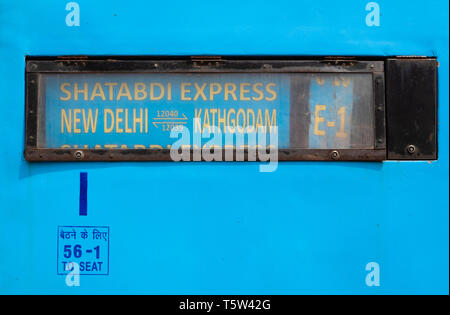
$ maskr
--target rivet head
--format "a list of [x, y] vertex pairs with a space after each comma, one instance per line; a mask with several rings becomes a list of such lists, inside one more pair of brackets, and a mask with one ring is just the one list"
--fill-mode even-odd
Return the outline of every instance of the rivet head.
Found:
[[75, 151], [74, 155], [75, 159], [80, 160], [84, 158], [84, 153], [81, 151]]
[[406, 151], [410, 154], [414, 154], [417, 150], [417, 148], [413, 145], [409, 145], [406, 147]]
[[336, 160], [340, 159], [340, 153], [337, 151], [335, 150], [331, 152], [330, 157], [331, 159]]

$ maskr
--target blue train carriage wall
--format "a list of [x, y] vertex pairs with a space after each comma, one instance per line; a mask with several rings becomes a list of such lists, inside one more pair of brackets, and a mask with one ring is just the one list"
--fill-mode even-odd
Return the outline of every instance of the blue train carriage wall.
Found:
[[194, 4], [137, 1], [127, 4], [117, 1], [12, 2], [1, 0], [0, 5], [0, 51], [2, 151], [0, 185], [0, 294], [32, 293], [91, 294], [108, 293], [187, 294], [335, 294], [448, 293], [448, 3], [440, 0], [425, 4], [418, 1], [324, 1], [228, 2], [224, 5], [200, 1]]

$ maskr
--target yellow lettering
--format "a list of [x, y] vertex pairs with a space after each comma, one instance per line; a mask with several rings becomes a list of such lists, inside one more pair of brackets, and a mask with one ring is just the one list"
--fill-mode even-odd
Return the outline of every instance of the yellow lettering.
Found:
[[276, 99], [277, 95], [276, 91], [272, 89], [269, 88], [272, 87], [276, 87], [276, 84], [274, 83], [270, 83], [266, 85], [266, 91], [272, 95], [271, 97], [266, 97], [267, 102], [268, 101], [272, 101]]
[[125, 133], [131, 133], [133, 132], [132, 129], [128, 127], [128, 109], [125, 109]]
[[336, 86], [340, 86], [340, 82], [339, 78], [335, 77], [334, 77], [333, 81], [333, 85]]
[[84, 85], [83, 89], [79, 89], [78, 87], [78, 83], [74, 83], [74, 100], [78, 100], [78, 94], [82, 93], [84, 96], [84, 100], [88, 100], [88, 84], [86, 83], [84, 83]]
[[224, 98], [227, 102], [228, 100], [228, 96], [231, 95], [234, 101], [235, 100], [236, 102], [237, 98], [235, 92], [237, 87], [236, 86], [234, 83], [225, 83], [224, 90]]
[[214, 82], [210, 84], [210, 100], [214, 100], [214, 96], [220, 94], [220, 93], [222, 90], [221, 84]]
[[61, 133], [64, 133], [64, 126], [66, 126], [67, 132], [70, 133], [71, 133], [72, 116], [71, 113], [72, 112], [70, 109], [68, 110], [69, 114], [69, 118], [67, 118], [67, 115], [65, 109], [61, 109]]
[[[230, 116], [233, 112], [233, 116], [235, 113], [235, 109], [231, 108], [228, 112], [227, 119], [228, 131], [232, 133], [236, 132], [235, 131], [235, 120], [234, 118], [230, 120]], [[233, 128], [230, 127], [230, 121], [232, 122]]]
[[95, 133], [96, 131], [97, 122], [98, 114], [98, 109], [95, 110], [95, 120], [93, 117], [92, 113], [92, 109], [89, 109], [88, 112], [88, 116], [86, 120], [86, 114], [84, 108], [82, 113], [83, 115], [83, 119], [84, 131], [85, 133], [89, 133], [89, 124], [91, 127], [92, 133]]
[[81, 133], [81, 129], [77, 127], [77, 124], [81, 122], [80, 118], [77, 117], [78, 114], [81, 113], [81, 109], [75, 109], [73, 110], [74, 118], [74, 133]]
[[[255, 114], [253, 109], [248, 109], [247, 112], [247, 128], [248, 126], [247, 132], [254, 132], [255, 124]], [[250, 125], [250, 113], [252, 117], [252, 122]], [[251, 129], [250, 127], [251, 125]]]
[[[241, 108], [240, 108], [237, 113], [237, 117], [236, 118], [237, 122], [236, 123], [238, 132], [241, 133], [243, 133], [245, 129], [246, 123], [246, 118], [245, 111]], [[243, 118], [242, 128], [241, 126], [239, 116], [240, 118], [240, 113]]]
[[120, 116], [121, 113], [123, 113], [123, 109], [121, 108], [117, 108], [116, 111], [116, 133], [123, 133], [123, 129], [119, 127], [119, 125], [122, 121], [123, 123], [123, 118], [121, 117]]
[[114, 96], [114, 86], [116, 86], [119, 84], [115, 82], [107, 82], [105, 83], [104, 84], [104, 85], [109, 87], [109, 100], [113, 100]]
[[202, 109], [199, 109], [195, 108], [194, 127], [195, 131], [194, 131], [195, 133], [200, 132], [201, 132], [201, 117]]
[[140, 126], [140, 131], [142, 134], [143, 130], [143, 111], [142, 107], [140, 110], [140, 114], [139, 119], [136, 115], [136, 110], [134, 107], [133, 112], [133, 132], [136, 133], [136, 126], [139, 122]]
[[129, 99], [127, 100], [132, 100], [132, 97], [130, 91], [126, 82], [122, 82], [124, 83], [121, 83], [118, 94], [116, 99], [119, 100], [120, 100], [121, 97], [125, 96]]
[[94, 100], [95, 97], [101, 97], [101, 98], [104, 102], [106, 98], [102, 87], [100, 83], [96, 83], [94, 86], [90, 100]]
[[216, 126], [215, 123], [215, 114], [217, 113], [217, 109], [213, 108], [212, 109], [211, 107], [210, 112], [212, 116], [212, 126]]
[[[218, 127], [220, 132], [224, 131], [225, 133], [226, 131], [226, 109], [223, 109], [223, 118], [221, 118], [220, 111], [220, 109], [217, 110], [218, 114]], [[220, 128], [221, 123], [223, 125], [223, 129]]]
[[340, 129], [336, 134], [336, 136], [341, 138], [345, 138], [347, 137], [347, 133], [345, 131], [345, 117], [346, 107], [344, 106], [340, 108], [337, 113], [340, 118]]
[[263, 99], [264, 95], [264, 94], [261, 89], [257, 88], [260, 87], [262, 87], [262, 83], [256, 83], [254, 84], [253, 85], [253, 91], [259, 95], [258, 97], [253, 96], [252, 99], [256, 101], [259, 101]]
[[204, 115], [203, 128], [202, 132], [204, 132], [205, 128], [208, 127], [208, 132], [211, 133], [210, 123], [208, 109], [205, 109]]
[[241, 83], [240, 86], [240, 100], [244, 100], [246, 101], [250, 100], [250, 97], [245, 96], [245, 94], [250, 92], [251, 91], [245, 88], [250, 86], [250, 83]]
[[207, 83], [202, 84], [201, 88], [196, 81], [194, 84], [195, 90], [196, 88], [196, 93], [193, 100], [196, 101], [201, 94], [203, 100], [207, 100], [207, 98], [205, 94], [204, 95], [204, 90], [207, 84]]
[[170, 100], [168, 101], [172, 100], [172, 84], [169, 82], [167, 85], [167, 100]]
[[266, 133], [267, 131], [267, 126], [269, 126], [269, 132], [271, 132], [273, 127], [276, 126], [276, 109], [273, 109], [272, 111], [272, 115], [271, 119], [269, 115], [269, 111], [267, 108], [265, 111], [265, 117]]
[[146, 86], [144, 83], [140, 82], [136, 82], [134, 86], [134, 99], [137, 100], [143, 100], [147, 98]]
[[264, 127], [263, 122], [261, 109], [258, 109], [258, 111], [256, 125], [257, 132], [259, 132], [261, 129], [261, 132], [264, 132]]
[[191, 86], [191, 83], [189, 83], [183, 82], [181, 85], [181, 100], [191, 100], [191, 97], [186, 97], [185, 95], [186, 93], [190, 93], [190, 90], [185, 87]]
[[145, 133], [148, 133], [148, 110], [149, 109], [145, 108]]
[[[110, 109], [104, 109], [104, 132], [106, 133], [110, 133], [113, 131], [114, 127], [114, 114], [112, 110]], [[111, 124], [109, 128], [108, 126], [108, 116], [112, 117], [111, 118]]]
[[[164, 96], [164, 91], [165, 93], [164, 86], [160, 83], [151, 83], [150, 86], [150, 99], [153, 100], [161, 100]], [[155, 86], [156, 86], [159, 88], [160, 92], [158, 96], [155, 96]]]
[[72, 95], [70, 91], [64, 88], [67, 87], [65, 86], [70, 87], [70, 83], [62, 83], [60, 87], [61, 91], [65, 93], [68, 96], [64, 97], [61, 96], [60, 99], [61, 100], [65, 101], [70, 100]]
[[326, 109], [326, 105], [316, 105], [315, 109], [314, 124], [314, 134], [316, 135], [325, 136], [325, 130], [323, 130], [319, 129], [319, 124], [325, 120], [323, 117], [320, 117], [320, 111], [325, 111]]

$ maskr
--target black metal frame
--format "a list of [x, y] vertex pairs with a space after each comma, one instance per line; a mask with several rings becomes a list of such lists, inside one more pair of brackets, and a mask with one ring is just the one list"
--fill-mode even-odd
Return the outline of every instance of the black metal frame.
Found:
[[[39, 87], [39, 73], [46, 73], [163, 73], [368, 73], [372, 74], [375, 118], [375, 138], [374, 149], [278, 149], [278, 161], [305, 161], [309, 160], [326, 161], [379, 161], [386, 160], [386, 142], [384, 60], [358, 60], [345, 58], [301, 59], [280, 57], [276, 58], [250, 57], [199, 57], [174, 58], [150, 57], [145, 59], [128, 57], [70, 57], [48, 58], [28, 58], [26, 64], [26, 127], [25, 158], [29, 161], [171, 161], [169, 149], [43, 149], [37, 147]], [[243, 150], [247, 161], [247, 150]], [[235, 155], [241, 150], [234, 150]]]

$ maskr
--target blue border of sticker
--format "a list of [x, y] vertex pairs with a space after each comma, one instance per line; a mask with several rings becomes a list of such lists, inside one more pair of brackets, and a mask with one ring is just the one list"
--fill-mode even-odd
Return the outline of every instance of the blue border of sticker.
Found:
[[59, 234], [60, 228], [64, 227], [67, 228], [100, 228], [107, 229], [108, 231], [108, 242], [107, 247], [108, 245], [107, 266], [107, 273], [95, 274], [89, 273], [91, 274], [86, 274], [80, 273], [80, 275], [87, 276], [109, 276], [110, 248], [110, 227], [108, 226], [81, 226], [63, 225], [59, 225], [57, 228], [57, 256], [56, 258], [57, 262], [56, 266], [57, 270], [56, 270], [57, 275], [60, 275], [65, 276], [69, 273], [59, 273], [58, 264], [59, 266]]

